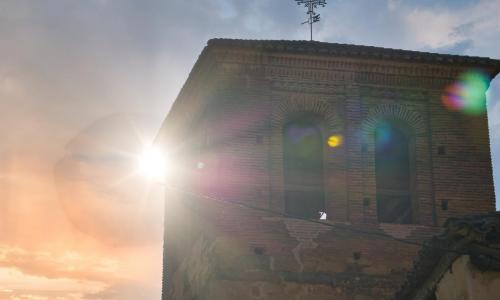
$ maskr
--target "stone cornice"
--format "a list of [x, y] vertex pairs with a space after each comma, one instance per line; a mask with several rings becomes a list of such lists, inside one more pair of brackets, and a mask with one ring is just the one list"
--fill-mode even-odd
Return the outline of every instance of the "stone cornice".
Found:
[[[306, 41], [266, 40], [246, 40], [224, 39], [213, 39], [208, 41], [208, 47], [218, 50], [222, 50], [226, 52], [248, 50], [252, 52], [257, 56], [261, 56], [265, 54], [269, 57], [267, 63], [283, 62], [287, 60], [286, 54], [300, 55], [310, 58], [341, 58], [341, 64], [350, 59], [357, 60], [363, 60], [363, 64], [367, 64], [367, 60], [388, 63], [409, 63], [409, 65], [414, 65], [418, 64], [430, 66], [447, 66], [467, 68], [481, 68], [490, 71], [493, 78], [500, 70], [500, 60], [483, 57], [464, 56], [432, 53], [387, 48], [322, 42]], [[314, 59], [304, 59], [296, 61], [303, 65], [297, 67], [312, 67]], [[326, 67], [329, 68], [336, 68], [335, 62]], [[433, 76], [439, 75], [439, 71], [434, 69]], [[319, 62], [316, 60], [317, 67], [321, 67]], [[273, 54], [278, 52], [278, 56]]]
[[[278, 65], [258, 65], [257, 62], [251, 63], [246, 59], [232, 61], [228, 58], [229, 61], [221, 62], [218, 69], [221, 74], [225, 74], [232, 77], [240, 75], [245, 76], [256, 74], [261, 78], [265, 78], [274, 81], [280, 81], [289, 82], [294, 81], [299, 82], [306, 88], [319, 85], [328, 90], [328, 85], [344, 84], [373, 85], [380, 85], [418, 89], [429, 89], [442, 90], [442, 88], [453, 81], [463, 70], [455, 70], [453, 77], [449, 73], [441, 77], [428, 74], [418, 73], [422, 75], [411, 75], [412, 72], [398, 74], [394, 74], [390, 72], [384, 73], [383, 69], [389, 69], [390, 67], [384, 66], [379, 68], [375, 67], [370, 71], [360, 71], [364, 65], [360, 63], [360, 68], [344, 69], [318, 69], [303, 67], [290, 67]], [[250, 66], [249, 68], [241, 67], [245, 65]]]
[[282, 54], [264, 54], [244, 49], [224, 49], [224, 51], [216, 54], [216, 59], [218, 63], [225, 64], [239, 64], [264, 65], [269, 68], [287, 68], [321, 72], [345, 71], [355, 73], [370, 73], [400, 76], [425, 77], [435, 77], [452, 79], [457, 77], [460, 73], [474, 67], [459, 65], [436, 65], [429, 63], [401, 62], [366, 59], [368, 60], [351, 58], [320, 56], [313, 56]]

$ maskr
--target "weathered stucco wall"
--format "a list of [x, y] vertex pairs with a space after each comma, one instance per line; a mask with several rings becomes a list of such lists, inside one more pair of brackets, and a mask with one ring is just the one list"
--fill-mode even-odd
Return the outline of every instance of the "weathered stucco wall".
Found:
[[436, 289], [436, 300], [491, 300], [500, 298], [500, 272], [482, 272], [472, 265], [468, 256], [462, 256], [455, 261], [449, 271], [443, 276]]

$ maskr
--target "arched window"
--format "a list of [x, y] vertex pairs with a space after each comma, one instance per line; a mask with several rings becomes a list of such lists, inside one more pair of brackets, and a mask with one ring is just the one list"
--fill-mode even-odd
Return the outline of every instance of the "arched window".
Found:
[[319, 212], [325, 212], [324, 195], [323, 146], [324, 148], [324, 142], [320, 128], [312, 119], [306, 118], [300, 118], [287, 123], [284, 129], [284, 172], [285, 194], [285, 207], [286, 213], [297, 216], [308, 218], [319, 218]]
[[412, 196], [411, 192], [412, 188], [411, 159], [411, 144], [408, 135], [394, 124], [383, 122], [376, 128], [375, 135], [376, 152], [375, 157], [376, 182], [377, 196], [377, 210], [379, 222], [390, 223], [402, 223], [406, 224], [412, 222]]

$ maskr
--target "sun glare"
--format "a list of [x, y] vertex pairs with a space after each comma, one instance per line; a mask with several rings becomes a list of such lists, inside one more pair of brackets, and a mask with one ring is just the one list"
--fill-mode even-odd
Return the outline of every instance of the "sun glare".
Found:
[[145, 176], [150, 179], [156, 180], [163, 181], [167, 175], [168, 167], [168, 162], [166, 158], [159, 149], [155, 148], [150, 148], [145, 150], [139, 158], [139, 169], [141, 173]]

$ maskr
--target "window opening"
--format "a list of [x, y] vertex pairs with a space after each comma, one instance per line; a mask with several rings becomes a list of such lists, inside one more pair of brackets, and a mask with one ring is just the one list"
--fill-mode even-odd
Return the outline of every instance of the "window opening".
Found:
[[285, 194], [285, 210], [287, 214], [307, 218], [317, 219], [320, 212], [325, 212], [324, 197], [324, 186], [323, 153], [324, 141], [320, 130], [312, 120], [306, 118], [293, 121], [287, 124], [284, 129], [284, 172]]
[[403, 131], [389, 123], [383, 123], [376, 128], [375, 136], [376, 148], [375, 166], [376, 172], [377, 204], [378, 222], [391, 223], [401, 223], [406, 224], [412, 222], [411, 187], [410, 158], [410, 149], [409, 140]]

